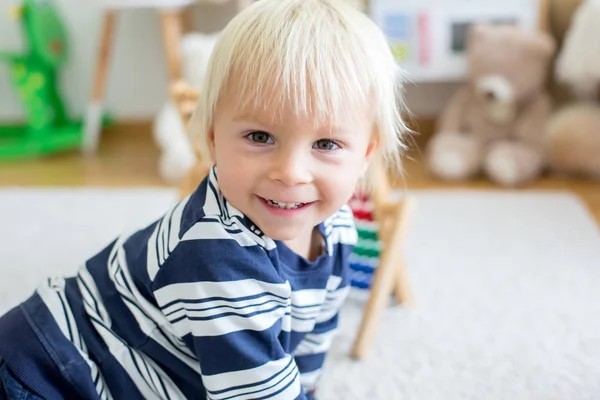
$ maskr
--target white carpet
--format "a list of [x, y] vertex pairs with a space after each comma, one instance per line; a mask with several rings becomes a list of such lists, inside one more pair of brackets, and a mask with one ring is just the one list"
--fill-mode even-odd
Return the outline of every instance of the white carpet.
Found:
[[[576, 198], [565, 193], [433, 192], [414, 192], [419, 202], [407, 245], [407, 262], [415, 298], [414, 309], [390, 308], [384, 315], [373, 352], [367, 360], [357, 362], [347, 358], [360, 318], [365, 296], [355, 291], [343, 309], [341, 332], [326, 363], [326, 375], [320, 390], [320, 400], [385, 399], [451, 400], [456, 399], [600, 399], [600, 234], [586, 210]], [[77, 190], [3, 189], [0, 195], [0, 314], [27, 296], [43, 276], [59, 273], [72, 273], [85, 258], [108, 243], [115, 234], [154, 220], [175, 198], [175, 192], [161, 189], [123, 190]]]
[[19, 302], [28, 297], [45, 276], [60, 274], [73, 275], [85, 260], [109, 244], [117, 235], [148, 224], [160, 217], [170, 205], [177, 201], [177, 193], [167, 189], [54, 189], [20, 189], [0, 189], [0, 315]]

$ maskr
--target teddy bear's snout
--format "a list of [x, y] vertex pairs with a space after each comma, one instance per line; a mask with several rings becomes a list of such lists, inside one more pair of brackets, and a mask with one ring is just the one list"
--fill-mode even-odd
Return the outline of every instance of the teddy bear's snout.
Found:
[[482, 104], [485, 114], [490, 121], [496, 124], [506, 124], [511, 122], [515, 117], [515, 92], [509, 80], [500, 75], [487, 75], [479, 79], [476, 84], [476, 94]]
[[510, 82], [505, 77], [498, 75], [489, 75], [481, 78], [477, 83], [477, 91], [482, 100], [489, 102], [510, 103], [515, 100], [515, 92]]
[[496, 96], [495, 92], [489, 89], [488, 88], [483, 94], [486, 100], [492, 102], [496, 100]]

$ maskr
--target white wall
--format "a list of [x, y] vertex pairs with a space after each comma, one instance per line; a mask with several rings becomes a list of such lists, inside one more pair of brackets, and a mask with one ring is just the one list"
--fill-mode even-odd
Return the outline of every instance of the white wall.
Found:
[[[115, 117], [126, 120], [149, 119], [158, 111], [166, 97], [167, 72], [163, 59], [163, 46], [158, 16], [153, 10], [121, 12], [118, 25], [106, 96], [106, 104]], [[73, 114], [81, 114], [85, 108], [90, 93], [101, 19], [99, 11], [91, 5], [92, 0], [55, 0], [62, 10], [70, 32], [72, 55], [69, 65], [64, 69], [62, 85], [65, 98]], [[456, 88], [456, 84], [423, 84], [418, 87], [413, 85], [407, 88], [407, 100], [409, 108], [418, 115], [432, 115], [438, 112], [448, 98]], [[210, 31], [220, 29], [234, 13], [234, 7], [232, 3], [223, 5], [201, 5], [196, 8], [196, 25], [199, 30]], [[15, 0], [0, 0], [0, 50], [19, 50], [22, 45], [20, 27], [8, 18], [7, 9]], [[5, 68], [0, 65], [0, 119], [15, 119], [22, 115], [20, 105], [9, 83]]]

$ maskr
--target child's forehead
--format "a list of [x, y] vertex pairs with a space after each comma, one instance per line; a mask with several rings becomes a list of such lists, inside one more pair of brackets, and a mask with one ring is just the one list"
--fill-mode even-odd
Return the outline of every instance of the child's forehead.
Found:
[[296, 104], [290, 99], [275, 95], [269, 96], [249, 98], [245, 96], [237, 96], [228, 92], [219, 106], [227, 109], [230, 117], [235, 120], [253, 121], [265, 126], [277, 126], [293, 124], [304, 125], [310, 125], [316, 129], [329, 130], [346, 130], [357, 124], [372, 123], [373, 119], [373, 113], [369, 104], [359, 104], [359, 102], [346, 101], [338, 103], [328, 102], [329, 106], [324, 109], [316, 107], [316, 102], [307, 98], [307, 104]]
[[309, 126], [315, 129], [326, 131], [340, 131], [347, 130], [361, 123], [368, 122], [370, 113], [357, 111], [353, 113], [345, 113], [341, 115], [332, 111], [327, 113], [311, 112], [305, 113], [300, 111], [291, 105], [284, 105], [277, 107], [257, 107], [233, 108], [233, 119], [241, 121], [252, 121], [267, 127], [275, 127], [295, 125], [302, 126]]

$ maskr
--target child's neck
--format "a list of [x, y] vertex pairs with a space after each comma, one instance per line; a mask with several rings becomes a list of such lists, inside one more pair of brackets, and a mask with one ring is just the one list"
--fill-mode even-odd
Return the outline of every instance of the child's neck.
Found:
[[285, 241], [284, 242], [289, 248], [297, 254], [305, 258], [309, 261], [315, 261], [323, 252], [324, 245], [322, 236], [316, 226], [313, 230], [306, 234], [294, 239]]

